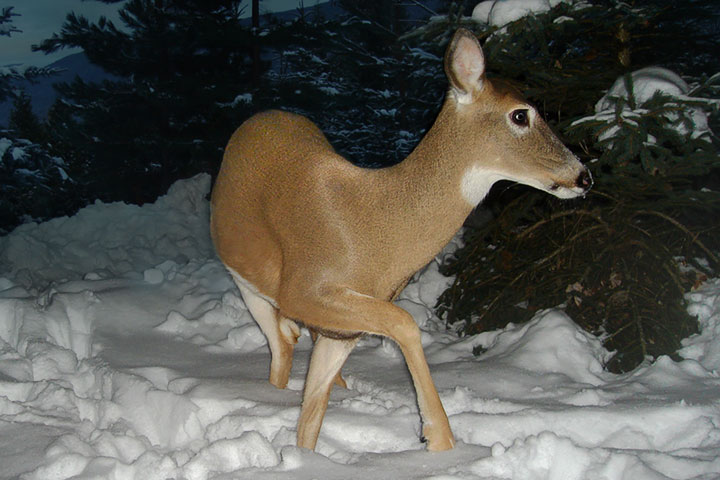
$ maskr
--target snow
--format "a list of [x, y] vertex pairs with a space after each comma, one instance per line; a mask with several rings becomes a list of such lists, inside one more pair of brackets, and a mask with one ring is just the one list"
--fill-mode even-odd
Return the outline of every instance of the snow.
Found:
[[235, 107], [241, 104], [252, 104], [253, 96], [251, 93], [246, 93], [238, 95], [237, 95], [233, 101], [229, 104], [230, 106]]
[[[647, 67], [634, 71], [631, 76], [633, 83], [633, 93], [637, 104], [645, 104], [657, 91], [668, 95], [676, 96], [688, 93], [689, 89], [687, 84], [683, 79], [673, 72], [667, 69], [660, 67]], [[627, 99], [628, 93], [625, 83], [624, 77], [619, 77], [608, 91], [605, 96], [598, 101], [595, 107], [595, 111], [598, 112], [613, 108], [616, 102], [616, 98], [622, 97]]]
[[568, 3], [572, 4], [574, 0], [487, 0], [477, 4], [474, 8], [471, 17], [476, 21], [498, 27], [502, 27], [528, 15], [542, 14], [561, 3]]
[[688, 311], [693, 315], [697, 315], [701, 328], [701, 332], [683, 341], [683, 348], [681, 352], [684, 358], [693, 359], [700, 363], [705, 370], [712, 371], [720, 371], [720, 342], [713, 340], [720, 337], [720, 280], [716, 279], [708, 282], [702, 287], [693, 292], [687, 293], [686, 298], [689, 304]]
[[[649, 112], [645, 106], [652, 98], [656, 94], [660, 93], [679, 100], [690, 100], [700, 103], [708, 103], [707, 99], [687, 96], [690, 92], [690, 87], [679, 75], [662, 67], [654, 66], [640, 69], [631, 73], [633, 95], [636, 105], [635, 110], [631, 109], [627, 102], [629, 96], [624, 76], [618, 77], [609, 90], [595, 105], [595, 115], [576, 120], [573, 125], [581, 122], [599, 120], [610, 122], [615, 121], [615, 110], [619, 99], [624, 99], [625, 103], [622, 109], [621, 116], [624, 121], [637, 123], [636, 119]], [[708, 138], [711, 132], [708, 123], [707, 115], [701, 107], [684, 106], [670, 102], [667, 107], [676, 106], [680, 109], [684, 109], [692, 124], [692, 138], [702, 137]], [[668, 111], [665, 115], [669, 121], [673, 123], [678, 132], [683, 135], [689, 133], [688, 128], [681, 120], [677, 113]], [[613, 126], [599, 136], [600, 141], [611, 138], [618, 132], [620, 126]]]
[[19, 162], [17, 161], [21, 161], [26, 157], [26, 153], [24, 149], [19, 147], [13, 147], [10, 152], [10, 154], [14, 161]]
[[13, 65], [7, 65], [0, 67], [0, 78], [12, 78], [17, 79], [22, 78], [26, 76], [29, 70], [36, 68], [29, 64], [15, 64]]
[[[690, 313], [698, 314], [702, 332], [685, 340], [680, 362], [664, 356], [622, 376], [601, 369], [609, 354], [598, 339], [580, 329], [558, 308], [538, 312], [529, 323], [464, 338], [445, 330], [431, 308], [451, 280], [439, 274], [437, 262], [433, 262], [409, 284], [398, 301], [420, 324], [427, 358], [458, 443], [455, 449], [440, 453], [428, 453], [419, 439], [420, 425], [413, 387], [400, 353], [392, 342], [374, 337], [363, 338], [343, 369], [348, 389], [334, 388], [315, 453], [294, 446], [304, 378], [312, 343], [306, 330], [300, 336], [288, 389], [277, 390], [268, 383], [269, 355], [264, 337], [252, 319], [224, 268], [214, 255], [208, 232], [210, 177], [203, 175], [174, 184], [168, 194], [143, 207], [96, 202], [71, 217], [23, 225], [0, 241], [0, 479], [277, 479], [345, 479], [356, 478], [634, 480], [720, 478], [720, 280], [711, 280], [687, 295]], [[473, 356], [473, 347], [483, 347], [483, 355]]]
[[2, 137], [4, 138], [0, 138], [0, 162], [5, 153], [12, 144], [12, 140]]

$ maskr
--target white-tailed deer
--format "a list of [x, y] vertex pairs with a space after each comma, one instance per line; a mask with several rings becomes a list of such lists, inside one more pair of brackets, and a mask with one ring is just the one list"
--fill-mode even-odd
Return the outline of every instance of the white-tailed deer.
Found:
[[337, 154], [317, 126], [303, 116], [277, 111], [262, 112], [247, 120], [230, 138], [212, 196], [211, 232], [219, 257], [229, 269], [251, 313], [267, 337], [271, 352], [270, 382], [281, 389], [286, 386], [291, 368], [293, 347], [299, 334], [298, 321], [318, 335], [307, 374], [297, 436], [298, 446], [314, 449], [334, 380], [341, 382], [340, 369], [362, 334], [372, 334], [392, 338], [402, 351], [415, 387], [427, 448], [434, 451], [453, 448], [454, 440], [447, 417], [435, 387], [421, 346], [420, 331], [410, 314], [391, 303], [411, 276], [433, 258], [458, 230], [470, 211], [481, 202], [496, 181], [506, 179], [535, 187], [564, 199], [583, 195], [592, 185], [591, 175], [575, 156], [559, 141], [533, 107], [514, 92], [486, 78], [484, 56], [477, 39], [464, 28], [455, 33], [445, 55], [445, 70], [451, 86], [435, 123], [413, 152], [402, 163], [383, 169], [361, 169]]

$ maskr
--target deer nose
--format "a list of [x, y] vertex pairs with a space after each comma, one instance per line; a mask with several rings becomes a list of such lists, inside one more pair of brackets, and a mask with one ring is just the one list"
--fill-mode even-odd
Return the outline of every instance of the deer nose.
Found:
[[576, 186], [581, 188], [587, 192], [592, 186], [593, 182], [592, 176], [587, 168], [584, 168], [582, 172], [579, 175], [576, 181]]

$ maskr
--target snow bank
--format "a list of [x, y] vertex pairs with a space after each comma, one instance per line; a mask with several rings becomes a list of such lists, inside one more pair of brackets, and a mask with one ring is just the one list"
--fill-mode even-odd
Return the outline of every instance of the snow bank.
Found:
[[[601, 369], [609, 354], [596, 338], [582, 331], [559, 309], [540, 311], [529, 323], [461, 339], [446, 330], [431, 308], [450, 281], [439, 273], [437, 260], [417, 275], [397, 300], [418, 322], [434, 379], [459, 444], [453, 451], [431, 454], [423, 449], [414, 389], [401, 356], [390, 342], [371, 337], [362, 340], [342, 370], [349, 389], [333, 389], [316, 453], [295, 448], [295, 431], [312, 341], [304, 330], [298, 343], [288, 388], [280, 391], [268, 384], [269, 356], [266, 344], [223, 266], [214, 256], [208, 234], [208, 178], [202, 176], [175, 184], [167, 195], [144, 207], [97, 203], [71, 217], [20, 227], [0, 242], [0, 479], [168, 479], [204, 480], [233, 478], [308, 479], [384, 478], [622, 480], [707, 479], [720, 477], [720, 380], [716, 371], [720, 358], [720, 281], [712, 281], [688, 295], [691, 313], [699, 314], [701, 333], [686, 340], [679, 363], [664, 357], [624, 375], [612, 375]], [[480, 357], [471, 354], [478, 345], [486, 349]]]
[[705, 370], [716, 372], [720, 372], [720, 323], [720, 280], [716, 279], [708, 282], [703, 286], [695, 291], [687, 294], [686, 298], [689, 304], [688, 311], [691, 315], [697, 315], [700, 326], [700, 332], [683, 341], [683, 347], [679, 352], [682, 357], [694, 360], [700, 363]]
[[106, 204], [99, 201], [81, 210], [74, 217], [62, 217], [40, 224], [32, 223], [21, 225], [9, 235], [0, 238], [0, 276], [24, 288], [44, 287], [53, 282], [84, 278], [86, 274], [91, 280], [113, 277], [134, 272], [141, 272], [166, 260], [183, 263], [192, 258], [207, 258], [212, 253], [212, 246], [206, 226], [209, 221], [209, 206], [204, 197], [209, 192], [210, 176], [204, 174], [173, 185], [165, 196], [158, 199], [156, 203], [140, 206], [117, 203]]
[[570, 380], [580, 383], [587, 383], [591, 385], [601, 385], [608, 376], [602, 367], [609, 359], [611, 354], [605, 350], [598, 338], [578, 328], [566, 314], [558, 310], [546, 310], [537, 313], [532, 320], [524, 325], [499, 331], [477, 335], [491, 339], [486, 353], [480, 357], [485, 360], [493, 359], [506, 365], [540, 374], [563, 374]]
[[576, 479], [590, 480], [621, 479], [629, 479], [663, 480], [668, 478], [647, 467], [637, 456], [620, 453], [616, 455], [605, 449], [588, 449], [580, 447], [566, 438], [562, 438], [550, 432], [544, 432], [538, 436], [531, 436], [526, 439], [517, 440], [509, 449], [498, 447], [493, 448], [491, 457], [482, 459], [468, 466], [466, 470], [483, 478], [494, 478], [520, 480], [529, 479], [565, 480]]

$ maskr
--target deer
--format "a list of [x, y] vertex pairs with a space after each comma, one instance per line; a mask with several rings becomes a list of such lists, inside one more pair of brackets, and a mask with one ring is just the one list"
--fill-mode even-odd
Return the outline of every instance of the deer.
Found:
[[399, 346], [413, 383], [421, 421], [421, 436], [430, 452], [451, 449], [456, 443], [422, 348], [420, 329], [409, 313], [393, 303], [412, 275], [434, 258], [462, 226], [467, 216], [484, 199], [495, 182], [505, 179], [533, 187], [565, 200], [585, 195], [593, 184], [591, 173], [555, 135], [534, 107], [505, 83], [487, 78], [485, 57], [476, 36], [462, 27], [453, 34], [443, 60], [449, 87], [436, 120], [412, 152], [398, 164], [378, 169], [358, 167], [337, 153], [317, 125], [302, 115], [275, 110], [258, 113], [246, 120], [230, 137], [211, 196], [211, 234], [217, 253], [234, 280], [247, 307], [267, 339], [271, 354], [269, 382], [280, 389], [287, 387], [294, 348], [302, 324], [312, 332], [315, 339], [306, 376], [297, 430], [297, 446], [315, 450], [333, 384], [345, 385], [340, 370], [362, 335], [386, 336]]

